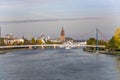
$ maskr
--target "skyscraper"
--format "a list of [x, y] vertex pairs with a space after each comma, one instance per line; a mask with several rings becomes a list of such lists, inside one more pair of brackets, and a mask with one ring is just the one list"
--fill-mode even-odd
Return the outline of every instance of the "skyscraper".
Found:
[[60, 38], [61, 41], [65, 41], [65, 33], [63, 27], [62, 28]]

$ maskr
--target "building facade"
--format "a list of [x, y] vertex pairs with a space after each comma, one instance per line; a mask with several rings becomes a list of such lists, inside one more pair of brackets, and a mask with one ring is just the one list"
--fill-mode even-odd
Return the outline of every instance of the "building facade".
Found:
[[7, 34], [4, 39], [5, 46], [6, 45], [16, 45], [22, 43], [24, 43], [24, 39], [13, 38], [15, 37], [12, 35], [12, 33], [8, 34]]

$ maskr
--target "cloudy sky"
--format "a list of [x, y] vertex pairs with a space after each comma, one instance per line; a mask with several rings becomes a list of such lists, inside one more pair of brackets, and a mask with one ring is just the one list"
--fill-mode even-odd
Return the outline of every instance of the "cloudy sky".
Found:
[[117, 27], [120, 27], [120, 0], [0, 0], [0, 25], [2, 29], [2, 36], [4, 36], [9, 33], [13, 33], [16, 37], [24, 36], [28, 37], [32, 36], [36, 37], [41, 35], [42, 34], [48, 35], [52, 38], [55, 38], [60, 36], [60, 31], [63, 25], [65, 32], [66, 36], [71, 37], [72, 37], [75, 39], [86, 39], [91, 37], [95, 37], [95, 29], [98, 28], [104, 35], [104, 37], [101, 35], [98, 36], [102, 39], [104, 39], [105, 36], [108, 40], [109, 39], [113, 36], [114, 32]]

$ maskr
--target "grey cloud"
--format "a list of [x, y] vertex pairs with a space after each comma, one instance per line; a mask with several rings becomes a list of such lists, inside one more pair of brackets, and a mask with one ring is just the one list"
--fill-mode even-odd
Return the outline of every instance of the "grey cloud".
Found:
[[30, 20], [22, 20], [8, 21], [0, 21], [0, 23], [5, 24], [10, 24], [13, 23], [11, 24], [16, 23], [23, 23], [36, 22], [46, 22], [59, 21], [68, 21], [81, 20], [100, 20], [104, 18], [91, 17], [87, 17], [89, 18], [70, 18], [56, 19], [44, 19]]

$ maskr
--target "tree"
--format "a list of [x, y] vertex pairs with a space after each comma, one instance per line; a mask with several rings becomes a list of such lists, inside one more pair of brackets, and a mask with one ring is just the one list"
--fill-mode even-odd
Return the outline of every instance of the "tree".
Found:
[[36, 43], [39, 44], [43, 44], [43, 41], [41, 40], [36, 40]]
[[120, 50], [120, 28], [117, 28], [114, 34], [114, 35], [109, 42], [108, 46], [109, 50], [113, 51], [118, 50]]
[[31, 42], [33, 45], [37, 43], [36, 42], [35, 38], [32, 38]]
[[91, 39], [87, 40], [87, 45], [95, 45], [96, 43], [96, 42], [95, 38], [89, 38]]
[[103, 40], [98, 40], [98, 44], [100, 45], [104, 45], [107, 46], [108, 42]]
[[54, 43], [49, 40], [47, 40], [46, 44], [52, 44]]
[[16, 41], [11, 45], [18, 45], [18, 42]]
[[115, 37], [113, 36], [109, 42], [108, 45], [108, 47], [110, 51], [114, 51], [117, 47], [115, 44]]
[[24, 45], [29, 45], [30, 43], [30, 41], [24, 38]]
[[23, 45], [25, 43], [23, 42], [19, 42], [18, 45]]
[[4, 46], [5, 45], [4, 40], [4, 38], [0, 38], [0, 46]]

